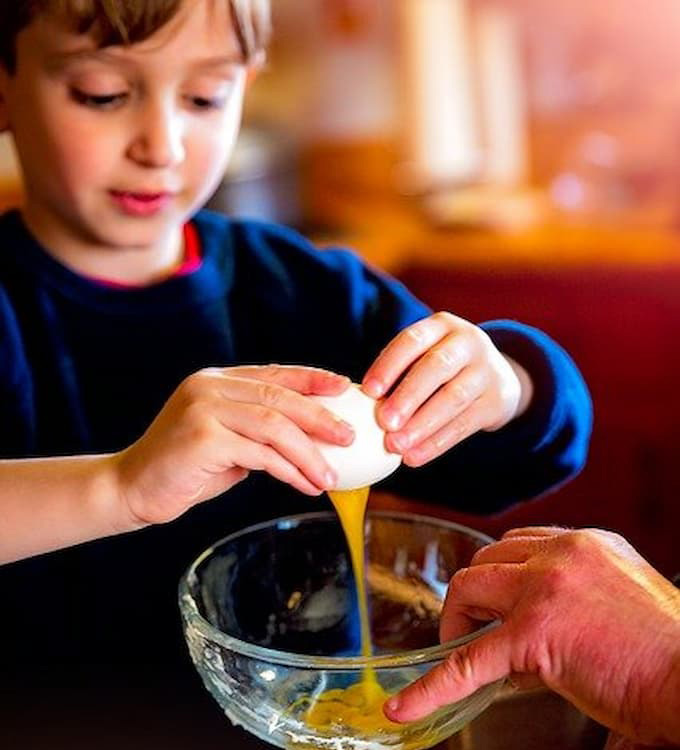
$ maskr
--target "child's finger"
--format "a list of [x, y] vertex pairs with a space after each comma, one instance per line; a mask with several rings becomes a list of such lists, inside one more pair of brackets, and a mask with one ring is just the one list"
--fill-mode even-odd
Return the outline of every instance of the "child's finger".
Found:
[[441, 429], [421, 443], [407, 450], [403, 455], [403, 460], [406, 465], [413, 467], [421, 466], [446, 452], [451, 448], [477, 432], [484, 427], [487, 408], [482, 399], [477, 399], [463, 412], [449, 422]]
[[258, 406], [231, 401], [218, 417], [223, 426], [237, 434], [255, 443], [267, 446], [293, 466], [320, 490], [332, 488], [337, 480], [335, 474], [304, 430], [282, 412]]
[[[416, 410], [428, 400], [442, 385], [456, 379], [471, 360], [472, 343], [462, 331], [460, 334], [446, 336], [426, 352], [411, 367], [403, 379], [380, 407], [378, 411], [378, 418], [387, 430], [399, 429], [412, 417]], [[456, 388], [451, 388], [449, 392], [453, 401], [460, 401], [466, 394], [456, 394]]]
[[236, 466], [225, 470], [212, 477], [205, 484], [202, 492], [193, 499], [192, 503], [202, 502], [211, 499], [235, 486], [249, 476], [249, 470]]
[[336, 395], [344, 392], [351, 382], [347, 376], [338, 374], [324, 369], [303, 366], [270, 364], [262, 366], [243, 366], [227, 368], [220, 371], [227, 376], [235, 375], [273, 383], [286, 388], [292, 389], [301, 394]]
[[[355, 437], [352, 427], [313, 399], [308, 398], [297, 391], [268, 380], [230, 375], [226, 378], [219, 378], [213, 381], [217, 391], [223, 398], [223, 410], [229, 411], [234, 408], [233, 404], [238, 403], [257, 405], [266, 410], [258, 415], [261, 420], [275, 420], [275, 415], [268, 412], [276, 412], [284, 415], [308, 434], [327, 442], [343, 445], [349, 445]], [[229, 417], [223, 417], [224, 424], [229, 424]]]
[[387, 433], [386, 448], [402, 454], [411, 447], [419, 444], [433, 435], [466, 409], [483, 394], [487, 382], [482, 371], [466, 367], [461, 373], [428, 399], [404, 425], [399, 431]]
[[378, 356], [365, 375], [362, 382], [363, 387], [366, 393], [375, 398], [379, 398], [385, 395], [396, 382], [405, 370], [409, 367], [427, 351], [451, 331], [453, 316], [444, 313], [431, 316], [415, 323], [401, 331], [385, 348]]
[[271, 446], [256, 442], [246, 437], [236, 434], [229, 436], [231, 458], [237, 465], [250, 470], [260, 470], [266, 472], [275, 478], [294, 487], [304, 494], [315, 496], [321, 494], [322, 488], [310, 481], [295, 464], [289, 461]]

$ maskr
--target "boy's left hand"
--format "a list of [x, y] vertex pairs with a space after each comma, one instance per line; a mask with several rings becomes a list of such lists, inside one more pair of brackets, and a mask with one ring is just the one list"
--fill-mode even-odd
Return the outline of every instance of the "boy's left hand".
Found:
[[387, 432], [386, 449], [403, 455], [404, 463], [413, 467], [420, 466], [441, 455], [458, 443], [480, 430], [492, 431], [500, 428], [525, 411], [531, 398], [532, 382], [524, 369], [498, 351], [487, 334], [479, 327], [448, 312], [439, 312], [404, 329], [388, 344], [368, 370], [363, 380], [363, 391], [377, 399], [394, 389], [379, 407], [377, 417], [380, 424]]

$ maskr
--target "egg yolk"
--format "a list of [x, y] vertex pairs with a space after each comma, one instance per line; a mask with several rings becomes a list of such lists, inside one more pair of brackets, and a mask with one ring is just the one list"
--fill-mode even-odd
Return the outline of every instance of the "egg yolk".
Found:
[[[373, 668], [364, 668], [360, 681], [345, 688], [329, 690], [314, 698], [304, 717], [306, 726], [323, 729], [339, 724], [365, 732], [373, 732], [377, 730], [393, 730], [400, 726], [386, 719], [381, 708], [389, 696], [379, 683]], [[361, 652], [363, 656], [371, 656], [372, 650], [367, 601], [364, 554], [365, 541], [364, 534], [364, 519], [370, 488], [343, 491], [333, 491], [328, 493], [339, 517], [347, 540], [357, 589], [361, 632]]]

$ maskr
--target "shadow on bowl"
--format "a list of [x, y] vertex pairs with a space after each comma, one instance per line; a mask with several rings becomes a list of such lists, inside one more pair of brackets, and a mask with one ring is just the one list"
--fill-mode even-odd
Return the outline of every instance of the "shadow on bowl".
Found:
[[[328, 512], [282, 518], [245, 529], [218, 542], [194, 561], [180, 583], [179, 600], [190, 655], [204, 683], [231, 721], [280, 748], [331, 748], [335, 750], [414, 750], [433, 746], [468, 724], [491, 703], [501, 687], [498, 683], [484, 687], [463, 701], [449, 705], [424, 720], [405, 725], [391, 724], [377, 710], [368, 722], [360, 704], [363, 687], [373, 681], [381, 696], [395, 693], [444, 659], [455, 647], [484, 633], [492, 624], [451, 644], [438, 644], [438, 620], [448, 581], [455, 571], [469, 563], [476, 550], [492, 541], [488, 536], [451, 522], [408, 513], [389, 512], [369, 513], [366, 524], [366, 555], [373, 656], [361, 656], [356, 592], [344, 536], [336, 515]], [[351, 696], [338, 712], [333, 708], [311, 721], [311, 709], [330, 696]], [[350, 716], [350, 709], [363, 717], [360, 723]]]

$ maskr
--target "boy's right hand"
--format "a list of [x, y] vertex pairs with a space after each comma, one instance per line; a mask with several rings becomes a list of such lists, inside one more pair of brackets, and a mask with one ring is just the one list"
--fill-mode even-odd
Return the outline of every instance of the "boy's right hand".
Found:
[[144, 435], [131, 446], [117, 455], [117, 471], [124, 513], [129, 514], [121, 523], [139, 526], [173, 520], [195, 504], [224, 492], [246, 477], [250, 470], [263, 470], [308, 495], [317, 495], [334, 485], [335, 476], [312, 441], [310, 436], [345, 446], [353, 441], [353, 429], [306, 395], [334, 395], [344, 392], [351, 382], [347, 377], [311, 367], [269, 365], [204, 369], [190, 376], [178, 387]]

